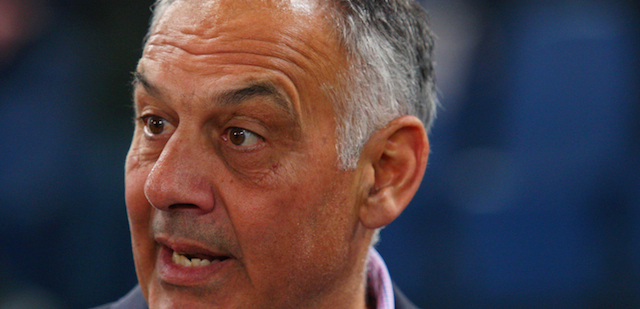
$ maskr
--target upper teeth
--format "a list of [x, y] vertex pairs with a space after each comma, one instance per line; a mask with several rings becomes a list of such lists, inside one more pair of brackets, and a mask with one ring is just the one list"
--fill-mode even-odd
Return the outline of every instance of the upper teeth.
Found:
[[179, 254], [178, 253], [174, 251], [172, 257], [172, 261], [177, 264], [179, 264], [183, 266], [190, 267], [205, 266], [210, 264], [213, 263], [219, 262], [218, 258], [212, 261], [211, 261], [207, 259], [202, 259], [196, 258], [190, 259], [183, 255]]

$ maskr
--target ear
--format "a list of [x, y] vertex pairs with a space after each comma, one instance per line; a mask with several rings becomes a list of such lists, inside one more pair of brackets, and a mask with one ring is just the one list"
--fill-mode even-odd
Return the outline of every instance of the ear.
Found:
[[373, 133], [363, 148], [360, 164], [364, 164], [363, 175], [364, 182], [363, 193], [365, 197], [364, 202], [359, 210], [360, 221], [366, 228], [373, 229], [382, 227], [390, 223], [398, 217], [409, 203], [418, 189], [426, 168], [429, 152], [429, 144], [425, 129], [421, 121], [413, 116], [404, 116], [394, 120], [385, 127]]

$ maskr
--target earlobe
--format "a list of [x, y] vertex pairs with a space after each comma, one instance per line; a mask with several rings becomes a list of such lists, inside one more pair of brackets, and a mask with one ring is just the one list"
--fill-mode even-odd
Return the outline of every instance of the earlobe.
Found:
[[360, 210], [360, 221], [366, 227], [372, 229], [382, 227], [390, 223], [398, 217], [409, 203], [418, 189], [426, 167], [429, 150], [429, 145], [425, 129], [421, 121], [413, 116], [403, 116], [393, 121], [383, 128], [375, 132], [365, 145], [362, 154], [368, 156], [370, 166], [368, 195]]

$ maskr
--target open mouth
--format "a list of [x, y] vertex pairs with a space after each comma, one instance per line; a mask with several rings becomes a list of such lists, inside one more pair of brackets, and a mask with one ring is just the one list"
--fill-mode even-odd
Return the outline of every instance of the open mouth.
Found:
[[179, 253], [173, 250], [172, 259], [173, 262], [182, 266], [189, 267], [200, 267], [209, 265], [221, 262], [229, 258], [225, 256], [210, 256], [199, 254], [195, 254]]
[[223, 247], [215, 246], [207, 246], [197, 242], [186, 239], [181, 239], [175, 238], [171, 240], [158, 236], [157, 241], [160, 246], [157, 258], [156, 269], [159, 278], [161, 282], [174, 286], [198, 286], [216, 280], [225, 280], [225, 275], [236, 266], [235, 261], [235, 257]]

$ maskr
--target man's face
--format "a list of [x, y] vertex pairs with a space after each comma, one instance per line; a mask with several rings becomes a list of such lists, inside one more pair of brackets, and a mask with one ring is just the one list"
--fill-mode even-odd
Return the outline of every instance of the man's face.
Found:
[[346, 67], [343, 54], [319, 8], [303, 1], [285, 1], [271, 4], [231, 1], [177, 1], [164, 15], [150, 37], [138, 66], [135, 91], [136, 127], [126, 166], [126, 197], [136, 268], [141, 286], [151, 308], [268, 308], [283, 307], [302, 308], [306, 304], [321, 304], [324, 297], [352, 285], [354, 276], [363, 279], [352, 267], [364, 259], [361, 253], [367, 241], [358, 219], [358, 171], [341, 171], [337, 168], [334, 111], [323, 89], [336, 85], [336, 75]]

